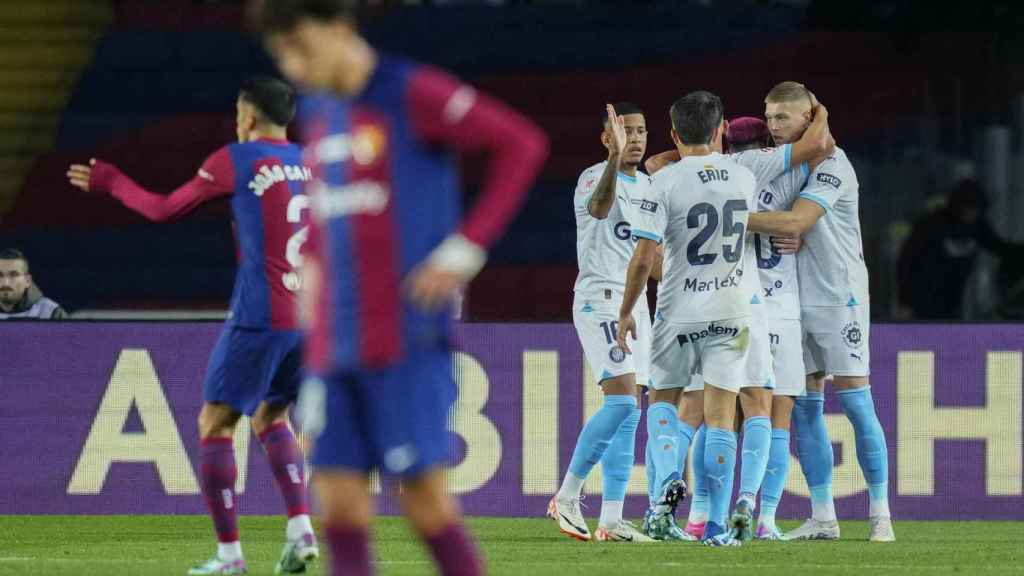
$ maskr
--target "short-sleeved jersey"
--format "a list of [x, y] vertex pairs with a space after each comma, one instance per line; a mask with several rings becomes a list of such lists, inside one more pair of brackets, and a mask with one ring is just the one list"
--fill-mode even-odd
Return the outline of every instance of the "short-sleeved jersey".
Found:
[[[757, 211], [788, 210], [795, 201], [809, 174], [808, 163], [803, 163], [792, 171], [788, 168], [791, 161], [791, 145], [787, 144], [780, 147], [752, 150], [731, 154], [730, 158], [751, 170], [757, 179], [758, 190]], [[782, 255], [771, 247], [770, 236], [751, 232], [748, 236], [749, 247], [756, 257], [762, 289], [760, 298], [765, 304], [764, 311], [767, 318], [786, 319], [800, 319], [799, 287], [796, 258], [793, 254]]]
[[798, 264], [801, 307], [839, 306], [854, 305], [867, 302], [869, 293], [868, 274], [863, 255], [862, 239], [859, 221], [859, 185], [855, 172], [844, 151], [836, 147], [834, 154], [816, 167], [799, 197], [819, 204], [826, 212], [804, 237], [804, 244], [798, 255]]
[[615, 200], [606, 218], [598, 219], [590, 214], [589, 203], [607, 163], [602, 162], [584, 170], [578, 181], [573, 200], [575, 213], [577, 236], [577, 252], [579, 272], [573, 291], [585, 297], [599, 297], [604, 290], [610, 290], [620, 295], [624, 291], [627, 268], [635, 245], [631, 225], [635, 217], [635, 209], [649, 193], [651, 179], [640, 171], [634, 177], [618, 172], [615, 187]]
[[[307, 257], [323, 271], [320, 284], [309, 294], [313, 306], [306, 344], [306, 364], [313, 373], [372, 370], [395, 365], [417, 351], [448, 350], [451, 310], [424, 311], [412, 305], [403, 285], [413, 269], [425, 261], [434, 249], [455, 232], [484, 249], [500, 234], [526, 194], [527, 188], [546, 156], [546, 140], [534, 126], [499, 103], [437, 69], [382, 54], [362, 91], [350, 98], [340, 99], [330, 94], [316, 94], [303, 98], [298, 111], [308, 160], [315, 174], [310, 193], [312, 223]], [[456, 150], [490, 150], [488, 181], [469, 218], [460, 223], [462, 200]]]
[[633, 232], [635, 236], [664, 243], [666, 260], [664, 276], [659, 290], [658, 317], [673, 324], [722, 320], [751, 316], [751, 303], [759, 289], [756, 273], [749, 268], [752, 259], [745, 256], [747, 219], [755, 201], [755, 179], [751, 171], [720, 154], [714, 153], [706, 156], [686, 157], [657, 173], [653, 179], [650, 196], [639, 205]]

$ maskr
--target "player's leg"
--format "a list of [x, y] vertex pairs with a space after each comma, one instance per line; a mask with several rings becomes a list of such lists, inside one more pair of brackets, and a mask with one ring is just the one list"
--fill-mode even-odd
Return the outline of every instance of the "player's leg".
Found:
[[703, 538], [707, 542], [727, 534], [726, 523], [735, 470], [737, 443], [734, 426], [737, 392], [719, 387], [713, 382], [706, 382], [704, 396], [706, 435], [704, 453], [704, 470], [708, 491], [708, 517]]
[[311, 460], [313, 469], [312, 486], [320, 506], [322, 533], [329, 552], [330, 575], [335, 576], [351, 574], [361, 576], [372, 574], [370, 531], [373, 509], [368, 474], [374, 464], [370, 441], [370, 429], [367, 417], [372, 401], [354, 375], [327, 379], [311, 378], [304, 382], [298, 401], [297, 418], [304, 431], [315, 439]]
[[[610, 303], [601, 302], [585, 306], [574, 305], [574, 323], [591, 370], [598, 379], [604, 393], [604, 404], [586, 423], [578, 436], [571, 460], [559, 490], [549, 503], [548, 516], [557, 521], [561, 531], [571, 537], [584, 541], [592, 539], [580, 508], [580, 500], [584, 483], [591, 470], [604, 456], [617, 432], [625, 425], [628, 432], [628, 419], [637, 417], [636, 376], [635, 359], [616, 345], [615, 339], [617, 312]], [[624, 462], [621, 457], [615, 457], [616, 463]], [[613, 465], [616, 474], [621, 467]]]
[[234, 431], [238, 421], [243, 413], [252, 413], [264, 392], [258, 388], [265, 362], [260, 353], [263, 346], [259, 331], [246, 331], [225, 325], [211, 355], [203, 383], [204, 403], [197, 420], [200, 437], [200, 476], [202, 492], [215, 529], [218, 542], [216, 555], [208, 561], [189, 570], [189, 574], [240, 574], [246, 570], [238, 533], [236, 490], [237, 470], [233, 444]]
[[762, 486], [761, 506], [759, 510], [756, 537], [760, 539], [777, 540], [782, 536], [776, 525], [775, 514], [783, 493], [788, 474], [790, 458], [790, 431], [791, 416], [795, 400], [793, 396], [777, 395], [772, 399], [771, 434], [771, 443], [766, 471]]
[[373, 572], [371, 555], [370, 526], [374, 514], [368, 476], [364, 472], [340, 469], [317, 470], [312, 477], [312, 484], [321, 507], [322, 530], [330, 552], [330, 575], [335, 576], [349, 575], [358, 576], [370, 576]]
[[647, 418], [648, 450], [645, 454], [648, 468], [649, 492], [654, 497], [645, 516], [644, 532], [655, 539], [692, 540], [675, 522], [675, 509], [686, 496], [686, 485], [681, 473], [680, 461], [684, 456], [679, 453], [678, 406], [684, 389], [690, 382], [691, 375], [698, 359], [694, 354], [692, 347], [682, 348], [677, 343], [678, 328], [661, 322], [654, 327], [651, 361], [651, 375], [648, 388], [649, 402]]
[[804, 395], [806, 391], [806, 374], [803, 354], [801, 322], [796, 319], [772, 319], [768, 321], [776, 389], [773, 390], [771, 444], [765, 477], [761, 487], [762, 493], [756, 537], [760, 539], [777, 540], [782, 535], [775, 522], [775, 514], [783, 493], [788, 474], [790, 459], [790, 425], [795, 399]]
[[400, 498], [403, 511], [413, 528], [430, 550], [443, 575], [472, 576], [483, 573], [483, 567], [478, 557], [475, 545], [464, 527], [457, 504], [446, 492], [444, 471], [439, 467], [435, 467], [413, 478], [403, 480]]
[[234, 430], [241, 415], [229, 406], [221, 403], [206, 403], [200, 411], [199, 420], [200, 442], [200, 470], [201, 486], [207, 508], [212, 520], [218, 543], [216, 557], [188, 571], [192, 575], [213, 574], [242, 574], [246, 569], [239, 538], [235, 487], [237, 474], [233, 443]]
[[310, 518], [303, 455], [290, 424], [288, 416], [288, 408], [297, 398], [301, 381], [300, 370], [301, 361], [300, 334], [282, 331], [275, 335], [269, 352], [277, 358], [275, 374], [267, 394], [251, 418], [251, 424], [263, 447], [280, 492], [285, 503], [288, 520], [286, 525], [285, 544], [275, 570], [279, 573], [296, 573], [304, 571], [306, 564], [320, 555]]
[[891, 524], [891, 517], [888, 502], [888, 462], [886, 441], [882, 427], [876, 413], [867, 377], [837, 376], [833, 381], [844, 410], [855, 431], [857, 459], [868, 486], [869, 496], [869, 518], [871, 522], [870, 541], [891, 541], [895, 539]]
[[452, 443], [448, 429], [448, 416], [457, 394], [451, 372], [452, 360], [448, 350], [412, 350], [404, 363], [368, 375], [360, 379], [359, 386], [367, 400], [364, 417], [371, 423], [373, 434], [371, 439], [373, 459], [384, 474], [401, 478], [405, 492], [401, 497], [403, 508], [414, 530], [427, 546], [441, 575], [473, 576], [483, 573], [483, 559], [463, 524], [460, 512], [454, 500], [446, 493], [442, 465], [447, 461]]
[[771, 424], [772, 388], [748, 387], [741, 390], [739, 399], [745, 416], [742, 430], [740, 487], [735, 511], [730, 519], [730, 525], [733, 537], [743, 541], [753, 539], [753, 514], [755, 509], [756, 495], [762, 484], [767, 468], [771, 445]]
[[[651, 540], [623, 518], [624, 501], [635, 460], [636, 433], [641, 415], [640, 403], [643, 386], [634, 386], [637, 404], [612, 437], [611, 441], [601, 460], [603, 476], [602, 503], [598, 528], [593, 535], [597, 541], [645, 542]], [[607, 396], [611, 387], [604, 385], [604, 391]]]

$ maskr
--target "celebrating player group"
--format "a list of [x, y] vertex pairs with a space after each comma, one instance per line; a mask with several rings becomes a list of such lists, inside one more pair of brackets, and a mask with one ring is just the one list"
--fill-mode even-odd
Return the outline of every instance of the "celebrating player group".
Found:
[[[747, 116], [726, 123], [721, 99], [705, 90], [689, 93], [670, 106], [674, 149], [651, 157], [639, 171], [648, 141], [644, 113], [632, 103], [608, 104], [601, 137], [608, 159], [583, 171], [574, 196], [579, 272], [574, 291], [573, 320], [589, 366], [604, 391], [604, 404], [583, 427], [562, 485], [547, 507], [562, 533], [580, 540], [647, 542], [658, 540], [700, 541], [709, 546], [737, 546], [748, 540], [839, 539], [840, 531], [832, 499], [833, 454], [824, 419], [824, 387], [828, 376], [856, 433], [857, 458], [870, 491], [870, 541], [887, 542], [895, 539], [888, 503], [887, 448], [869, 387], [869, 293], [858, 215], [858, 182], [852, 166], [829, 132], [827, 110], [802, 83], [782, 81], [765, 95], [765, 121]], [[795, 530], [782, 534], [774, 521], [788, 471], [791, 423], [795, 431], [797, 456], [811, 492], [811, 518]], [[622, 506], [634, 458], [635, 434], [641, 418], [640, 399], [645, 389], [648, 396], [646, 466], [650, 504], [640, 529], [623, 519]], [[584, 480], [599, 461], [603, 469], [603, 498], [598, 529], [592, 534], [579, 507]], [[687, 497], [684, 468], [692, 447], [693, 497], [685, 528], [676, 524], [676, 509]], [[651, 277], [658, 283], [656, 310], [648, 311], [646, 292]], [[731, 504], [738, 450], [740, 469], [738, 499]]]

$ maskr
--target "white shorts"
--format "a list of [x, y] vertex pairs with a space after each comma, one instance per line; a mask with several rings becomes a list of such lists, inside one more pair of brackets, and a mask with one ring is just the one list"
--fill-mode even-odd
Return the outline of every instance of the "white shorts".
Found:
[[588, 364], [597, 382], [631, 373], [635, 374], [637, 385], [646, 385], [649, 378], [649, 371], [651, 348], [651, 323], [646, 295], [641, 296], [634, 308], [633, 315], [636, 325], [636, 340], [629, 343], [632, 354], [625, 353], [616, 343], [621, 298], [613, 294], [611, 299], [585, 297], [578, 295], [574, 298], [573, 313], [573, 321]]
[[736, 392], [745, 387], [764, 387], [770, 383], [770, 354], [768, 347], [767, 331], [763, 327], [756, 329], [748, 317], [714, 322], [675, 324], [660, 322], [655, 324], [651, 363], [651, 387], [658, 390], [683, 388], [687, 391], [702, 390], [704, 380], [721, 389]]
[[801, 312], [801, 320], [803, 335], [803, 354], [806, 374], [822, 372], [836, 376], [867, 377], [870, 373], [870, 349], [869, 345], [870, 313], [869, 303], [866, 301], [858, 305], [837, 307], [802, 307]]
[[773, 365], [773, 372], [775, 387], [772, 395], [797, 397], [805, 395], [806, 385], [803, 352], [803, 335], [800, 321], [793, 319], [778, 319], [772, 318], [767, 321]]

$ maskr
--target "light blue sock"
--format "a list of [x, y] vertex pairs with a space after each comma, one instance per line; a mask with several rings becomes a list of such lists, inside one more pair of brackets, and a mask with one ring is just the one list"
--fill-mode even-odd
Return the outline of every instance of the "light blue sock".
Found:
[[766, 519], [770, 518], [774, 522], [775, 514], [783, 492], [787, 478], [790, 459], [790, 434], [788, 430], [782, 429], [772, 429], [770, 454], [762, 487], [760, 518]]
[[740, 497], [747, 497], [753, 507], [755, 503], [755, 498], [764, 479], [771, 449], [771, 420], [766, 415], [746, 418], [743, 428], [743, 434], [741, 454]]
[[702, 522], [707, 519], [708, 509], [708, 493], [704, 462], [706, 448], [707, 428], [703, 424], [696, 432], [693, 442], [694, 449], [692, 461], [694, 481], [693, 496], [690, 507], [689, 520], [696, 522]]
[[808, 391], [805, 396], [797, 398], [793, 412], [793, 421], [797, 438], [796, 443], [798, 458], [811, 493], [812, 516], [820, 520], [830, 520], [835, 518], [832, 485], [834, 458], [831, 442], [828, 436], [824, 418], [824, 395], [820, 392]]
[[608, 448], [601, 459], [603, 474], [603, 488], [602, 497], [603, 501], [622, 502], [624, 501], [635, 458], [635, 437], [641, 415], [641, 409], [635, 406], [615, 433]]
[[712, 427], [707, 429], [704, 464], [707, 481], [709, 510], [708, 515], [708, 521], [724, 526], [728, 513], [735, 470], [737, 442], [735, 433], [730, 430]]
[[887, 448], [884, 433], [876, 413], [869, 385], [868, 387], [839, 391], [838, 393], [843, 409], [855, 432], [857, 456], [859, 464], [868, 486], [873, 516], [878, 515], [878, 509], [884, 507], [884, 515], [888, 515], [888, 465]]
[[569, 467], [569, 472], [577, 478], [584, 479], [588, 476], [593, 467], [600, 461], [616, 432], [637, 406], [636, 399], [633, 395], [607, 395], [604, 400], [604, 404], [588, 421], [579, 435]]
[[685, 477], [686, 463], [692, 441], [696, 432], [694, 428], [682, 420], [679, 420], [678, 424], [679, 442], [677, 447], [678, 455], [678, 470], [680, 479]]
[[650, 448], [650, 463], [653, 467], [654, 493], [660, 496], [662, 489], [668, 481], [679, 477], [678, 468], [678, 427], [677, 408], [672, 404], [665, 402], [658, 402], [653, 404], [648, 408], [647, 419], [648, 441]]
[[655, 475], [655, 470], [651, 456], [652, 442], [648, 439], [645, 450], [645, 468], [648, 491], [649, 499], [649, 504], [653, 506], [657, 504], [658, 494], [656, 490]]

